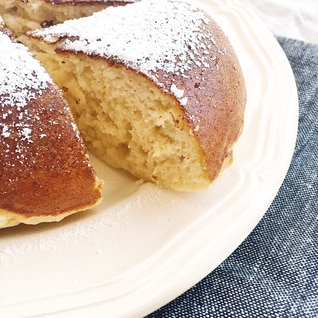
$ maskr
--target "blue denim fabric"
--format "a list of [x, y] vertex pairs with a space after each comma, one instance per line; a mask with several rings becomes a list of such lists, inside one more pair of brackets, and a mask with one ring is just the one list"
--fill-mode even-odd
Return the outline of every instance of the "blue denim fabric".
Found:
[[313, 45], [290, 39], [280, 37], [278, 40], [289, 60], [295, 75], [299, 94], [300, 107], [298, 136], [292, 162], [287, 175], [275, 199], [261, 221], [255, 229], [234, 253], [204, 279], [188, 291], [170, 303], [147, 317], [149, 318], [166, 317], [184, 318], [195, 317], [224, 318], [228, 317], [239, 318], [261, 318], [265, 317], [312, 318], [318, 318], [318, 46]]

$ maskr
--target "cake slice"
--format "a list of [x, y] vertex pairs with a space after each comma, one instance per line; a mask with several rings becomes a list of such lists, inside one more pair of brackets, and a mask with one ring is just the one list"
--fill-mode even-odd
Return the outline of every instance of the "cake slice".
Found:
[[13, 226], [20, 223], [33, 224], [44, 222], [58, 221], [73, 213], [91, 208], [100, 202], [102, 183], [96, 176], [68, 106], [60, 91], [40, 64], [23, 45], [15, 42], [1, 21], [0, 26], [0, 228]]
[[124, 5], [128, 3], [132, 3], [139, 0], [68, 0], [0, 0], [0, 13], [8, 28], [17, 36], [23, 35], [27, 31], [42, 27], [47, 27], [64, 21], [67, 19], [74, 19], [90, 15], [94, 12], [99, 11], [109, 6], [115, 6]]
[[228, 39], [216, 23], [204, 12], [183, 1], [154, 1], [148, 0], [120, 7], [110, 7], [91, 16], [75, 20], [70, 20], [55, 26], [30, 32], [29, 44], [63, 92], [70, 106], [82, 136], [89, 150], [109, 165], [127, 170], [138, 178], [156, 183], [161, 186], [182, 191], [194, 191], [206, 188], [232, 159], [232, 148], [243, 130], [246, 96], [245, 83], [238, 59]]

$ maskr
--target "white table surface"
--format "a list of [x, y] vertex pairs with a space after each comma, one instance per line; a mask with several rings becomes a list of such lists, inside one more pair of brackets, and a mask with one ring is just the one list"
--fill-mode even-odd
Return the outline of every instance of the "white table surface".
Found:
[[247, 6], [254, 11], [270, 30], [275, 35], [283, 36], [317, 44], [318, 44], [318, 0], [243, 0], [237, 0], [239, 1]]

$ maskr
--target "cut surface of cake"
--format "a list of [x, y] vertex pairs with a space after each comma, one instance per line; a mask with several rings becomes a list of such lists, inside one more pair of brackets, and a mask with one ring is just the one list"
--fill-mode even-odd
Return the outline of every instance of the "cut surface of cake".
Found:
[[90, 151], [109, 165], [127, 170], [138, 178], [153, 182], [164, 187], [185, 191], [193, 191], [206, 188], [232, 159], [232, 148], [243, 130], [246, 95], [244, 79], [238, 59], [229, 41], [218, 25], [204, 12], [183, 1], [153, 1], [149, 0], [120, 7], [110, 7], [91, 16], [75, 20], [70, 20], [55, 26], [30, 32], [29, 45], [63, 92], [71, 108], [80, 131]]
[[102, 183], [96, 176], [91, 164], [68, 106], [57, 86], [53, 82], [45, 70], [24, 46], [14, 41], [4, 25], [0, 21], [0, 172], [0, 228], [13, 226], [20, 223], [33, 224], [44, 222], [58, 221], [73, 213], [93, 207], [100, 202]]
[[24, 34], [27, 31], [42, 27], [46, 27], [52, 25], [63, 22], [67, 19], [74, 19], [90, 15], [94, 12], [99, 11], [109, 6], [115, 6], [124, 5], [128, 3], [132, 3], [139, 0], [119, 0], [115, 1], [111, 0], [29, 0], [25, 1], [19, 0], [0, 0], [0, 13], [8, 28], [17, 36]]

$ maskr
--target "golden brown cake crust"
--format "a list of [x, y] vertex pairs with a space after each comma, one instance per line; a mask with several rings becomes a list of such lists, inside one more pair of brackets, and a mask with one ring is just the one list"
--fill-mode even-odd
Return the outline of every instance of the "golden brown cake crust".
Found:
[[[99, 29], [96, 34], [81, 34], [86, 23], [97, 25], [104, 22], [97, 20], [101, 15], [84, 19], [76, 25], [68, 30], [68, 25], [64, 24], [52, 30], [35, 32], [31, 35], [56, 44], [56, 52], [85, 53], [91, 57], [100, 56], [111, 65], [119, 64], [132, 69], [142, 74], [160, 87], [163, 93], [168, 94], [177, 100], [184, 114], [184, 118], [189, 124], [197, 138], [205, 158], [210, 180], [214, 180], [219, 174], [225, 162], [229, 162], [231, 158], [233, 145], [237, 140], [243, 130], [246, 93], [244, 77], [237, 57], [228, 39], [217, 23], [202, 11], [193, 7], [173, 1], [166, 1], [162, 10], [153, 0], [129, 5], [118, 12], [118, 19], [123, 15], [122, 23], [127, 23], [127, 35], [119, 30], [113, 30], [114, 37], [110, 34], [103, 36], [103, 30]], [[105, 21], [117, 16], [114, 10], [105, 15]], [[127, 22], [127, 16], [135, 9], [136, 13], [131, 18], [131, 22]], [[125, 51], [122, 55], [119, 48], [120, 44]], [[147, 15], [143, 16], [142, 10], [146, 11]], [[142, 8], [148, 5], [148, 9]], [[102, 29], [112, 28], [108, 26]], [[113, 43], [110, 39], [114, 38]]]
[[[53, 218], [61, 215], [65, 216], [96, 205], [100, 201], [102, 184], [97, 178], [91, 165], [67, 104], [58, 88], [51, 81], [45, 82], [48, 77], [44, 75], [42, 84], [37, 87], [36, 80], [42, 76], [37, 68], [28, 76], [23, 80], [31, 85], [34, 79], [35, 88], [18, 86], [14, 88], [14, 74], [2, 64], [2, 80], [0, 94], [0, 217], [9, 213], [11, 218], [19, 218], [18, 222], [28, 223], [27, 219], [31, 217], [41, 217], [41, 222], [46, 221], [45, 217]], [[3, 38], [7, 31], [0, 27], [0, 35], [4, 45], [9, 46], [8, 37]], [[3, 50], [4, 63], [16, 63], [17, 59], [12, 61]], [[19, 44], [18, 44], [21, 51], [15, 55], [20, 57], [29, 53]], [[24, 69], [26, 73], [29, 66], [22, 63], [16, 67]], [[11, 95], [12, 87], [17, 92], [15, 97]], [[5, 227], [7, 223], [3, 222], [0, 227]], [[27, 54], [27, 62], [32, 60]]]
[[[95, 188], [95, 176], [89, 164], [89, 160], [82, 145], [79, 137], [74, 134], [73, 120], [68, 110], [67, 105], [56, 88], [52, 85], [45, 90], [41, 96], [37, 96], [28, 106], [30, 117], [35, 118], [28, 120], [28, 126], [32, 128], [32, 143], [27, 140], [17, 140], [20, 127], [16, 124], [19, 113], [14, 106], [12, 113], [2, 122], [10, 127], [11, 135], [7, 138], [3, 138], [0, 147], [1, 156], [0, 163], [0, 207], [5, 210], [21, 214], [26, 217], [40, 215], [55, 215], [72, 210], [78, 210], [94, 204], [100, 197], [100, 189]], [[10, 148], [10, 152], [5, 151]]]
[[[213, 20], [208, 23], [202, 31], [203, 32], [213, 34], [215, 45], [210, 47], [209, 52], [211, 67], [193, 68], [185, 70], [181, 75], [177, 75], [170, 77], [164, 72], [159, 70], [152, 75], [161, 83], [163, 83], [164, 90], [168, 91], [172, 85], [183, 88], [183, 99], [187, 98], [187, 103], [179, 106], [184, 110], [184, 117], [188, 122], [199, 141], [207, 163], [210, 179], [213, 180], [218, 176], [221, 171], [225, 161], [231, 161], [232, 153], [232, 147], [239, 137], [243, 129], [246, 98], [245, 80], [237, 57], [230, 43], [223, 32]], [[206, 55], [205, 48], [196, 48], [196, 55], [201, 56]], [[204, 43], [208, 46], [208, 42]]]

